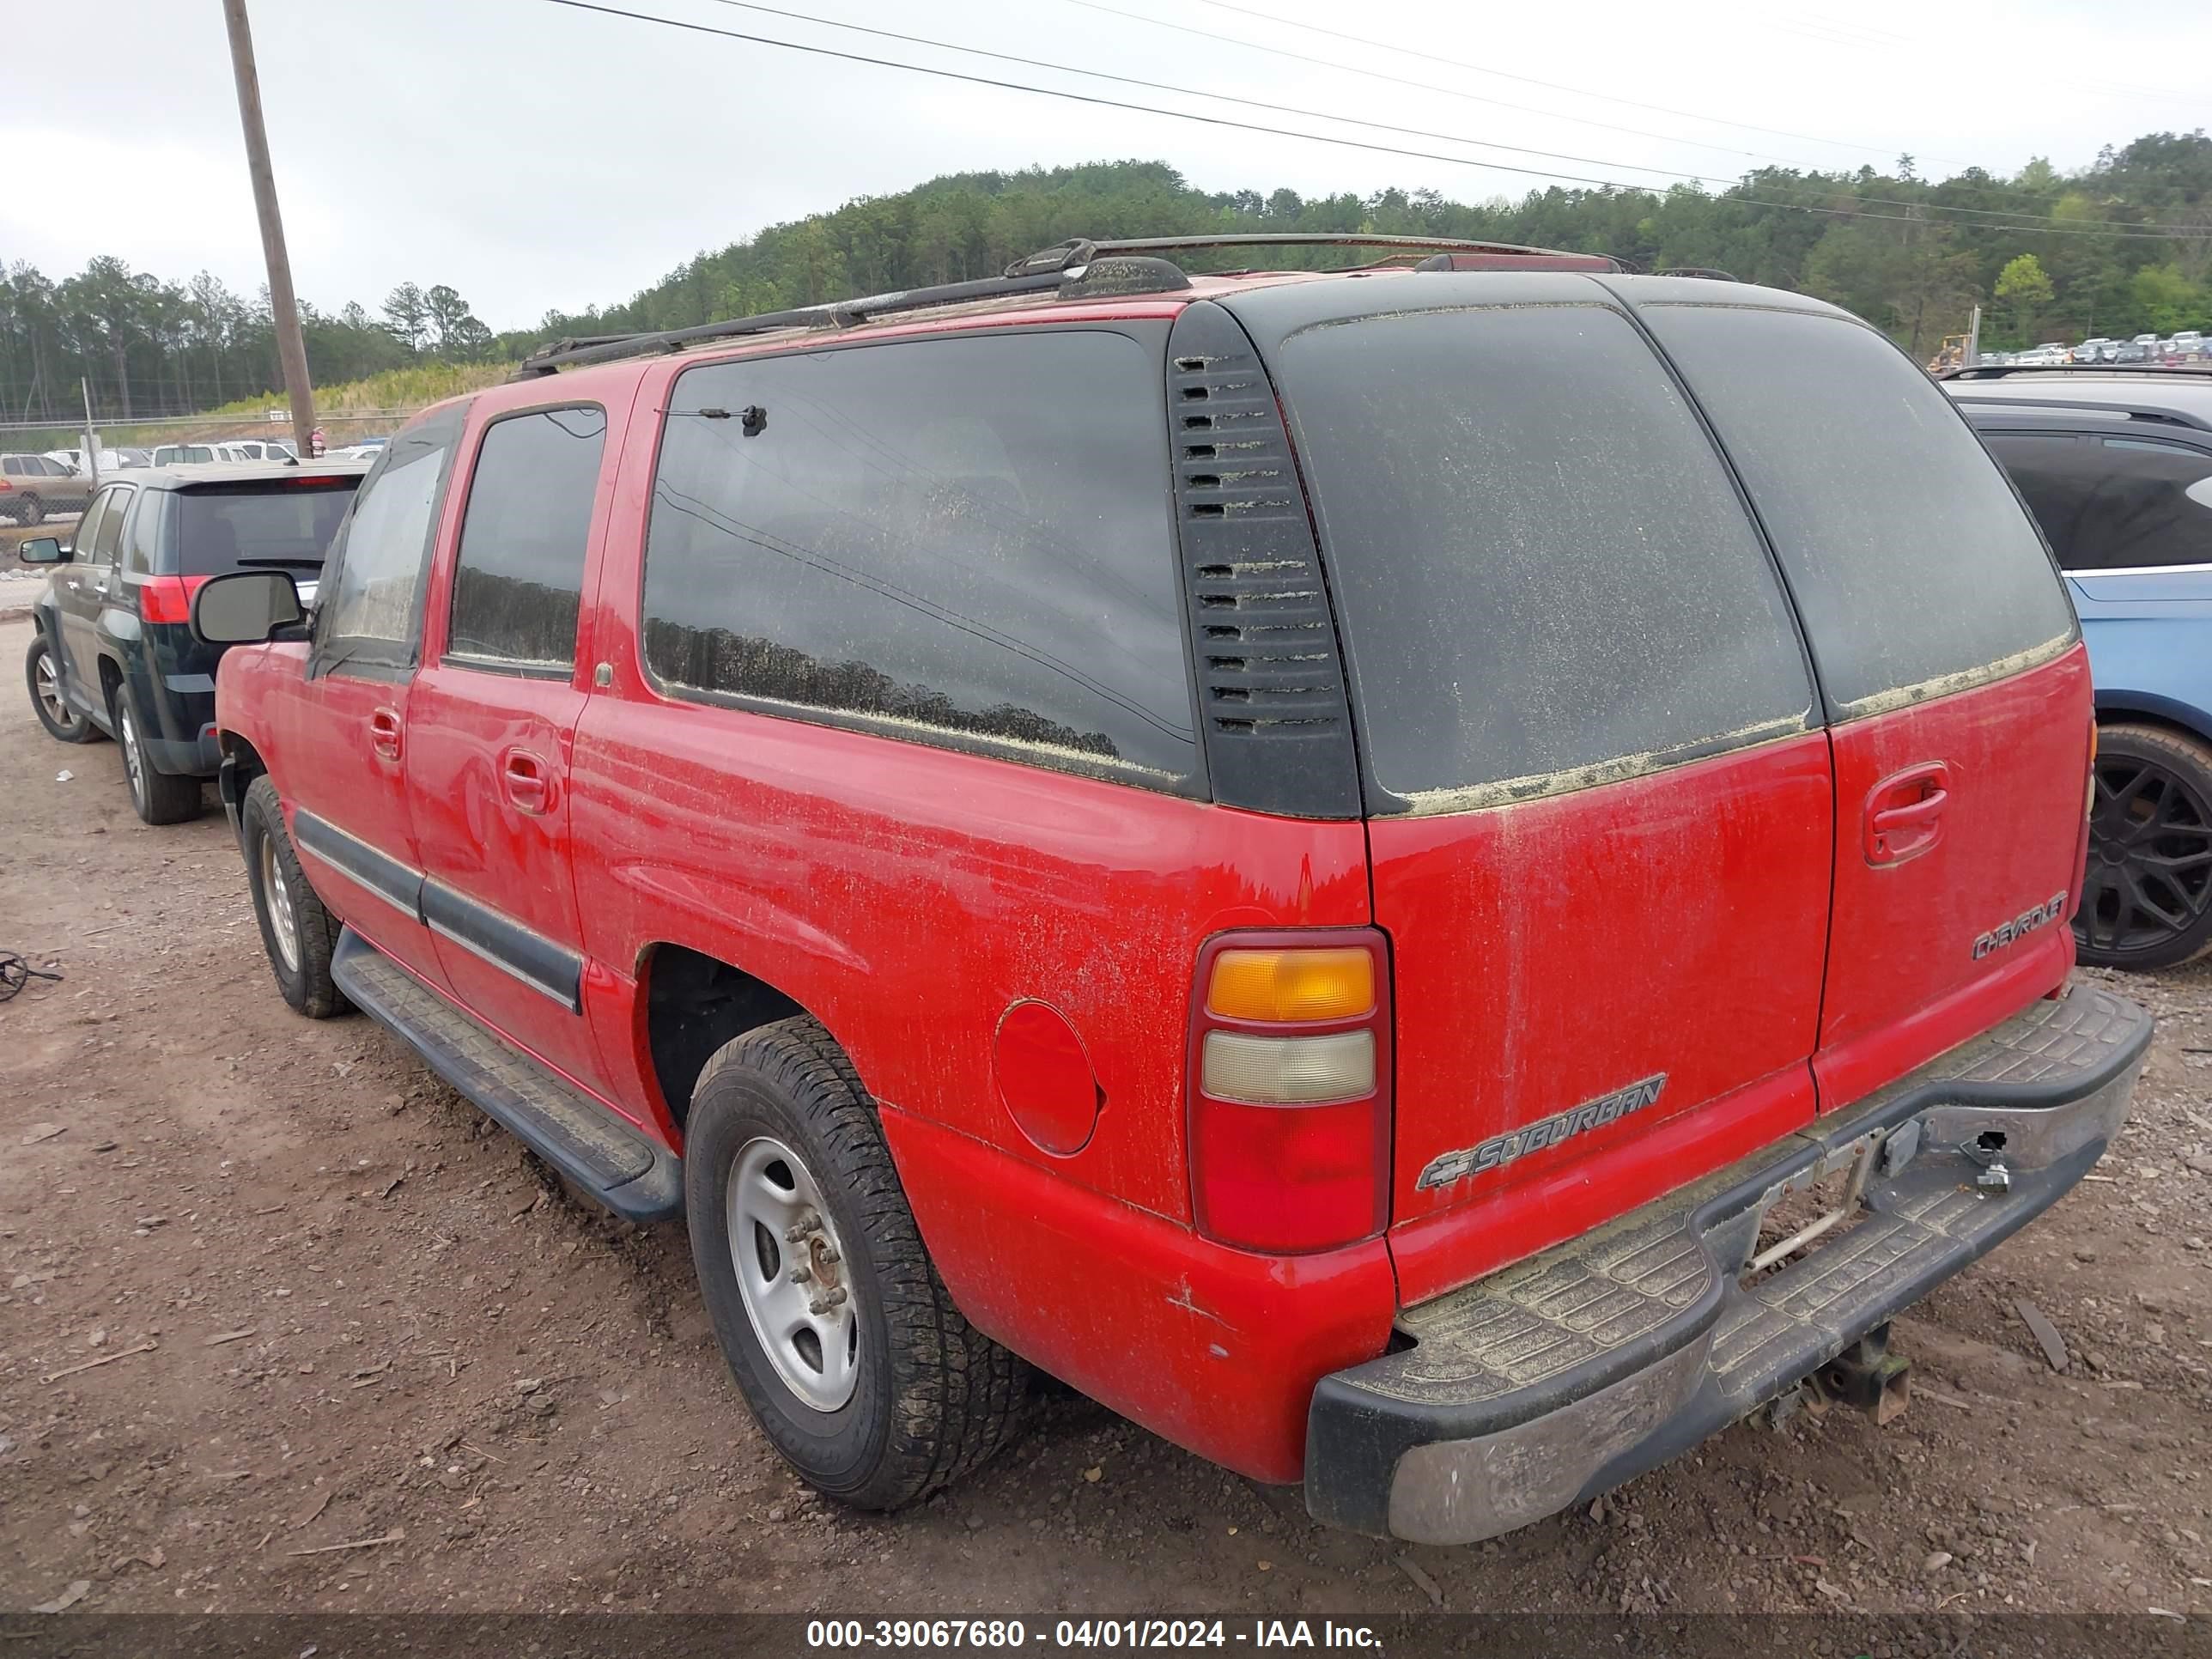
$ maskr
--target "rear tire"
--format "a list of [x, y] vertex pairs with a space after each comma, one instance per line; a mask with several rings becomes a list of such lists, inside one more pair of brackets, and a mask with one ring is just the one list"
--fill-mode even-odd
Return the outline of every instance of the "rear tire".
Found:
[[2090, 965], [2150, 971], [2185, 963], [2212, 951], [2212, 745], [2166, 727], [2117, 721], [2100, 726], [2087, 866], [2075, 927], [2079, 960]]
[[111, 718], [124, 755], [127, 783], [135, 810], [144, 823], [159, 827], [198, 818], [204, 806], [201, 781], [193, 777], [179, 777], [156, 771], [145, 750], [127, 690], [118, 683], [111, 698]]
[[[686, 1127], [684, 1170], [690, 1236], [702, 1297], [731, 1371], [770, 1443], [809, 1486], [857, 1508], [887, 1511], [918, 1501], [977, 1468], [1007, 1440], [1023, 1416], [1028, 1391], [1024, 1362], [975, 1329], [954, 1306], [921, 1242], [869, 1099], [849, 1061], [819, 1024], [802, 1015], [761, 1027], [726, 1044], [708, 1060], [694, 1090]], [[835, 1305], [810, 1310], [810, 1305], [842, 1291]]]
[[330, 965], [342, 924], [325, 907], [302, 872], [283, 820], [280, 800], [272, 781], [265, 774], [254, 779], [246, 793], [240, 814], [241, 838], [252, 898], [265, 952], [283, 999], [295, 1012], [312, 1018], [325, 1018], [351, 1011], [352, 1006], [331, 976]]
[[34, 637], [26, 659], [27, 681], [34, 711], [47, 734], [65, 744], [84, 744], [99, 735], [97, 727], [70, 707], [62, 691], [58, 665], [49, 641], [42, 634]]
[[46, 514], [45, 506], [35, 495], [21, 495], [9, 505], [9, 511], [17, 525], [27, 528], [37, 526], [43, 522]]

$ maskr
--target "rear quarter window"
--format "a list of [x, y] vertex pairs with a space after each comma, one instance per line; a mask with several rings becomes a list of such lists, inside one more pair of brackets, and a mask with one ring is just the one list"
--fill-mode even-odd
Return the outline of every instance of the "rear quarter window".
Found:
[[1004, 757], [1177, 791], [1191, 785], [1198, 763], [1161, 410], [1164, 350], [1114, 331], [1036, 331], [878, 344], [697, 367], [675, 382], [656, 475], [642, 591], [646, 659], [655, 682], [674, 696], [738, 701], [915, 740], [979, 748]]
[[1665, 368], [1627, 318], [1607, 305], [1548, 304], [1390, 313], [1302, 328], [1276, 349], [1275, 364], [1322, 531], [1323, 550], [1349, 649], [1360, 722], [1381, 811], [1451, 811], [1578, 787], [1807, 728], [1813, 696], [1802, 653], [1773, 568], [1713, 446]]
[[1789, 581], [1835, 718], [1856, 718], [2002, 676], [2063, 651], [2076, 633], [2070, 605], [2036, 529], [2000, 471], [1941, 389], [1883, 337], [1848, 317], [1735, 305], [1657, 302], [1641, 312], [1713, 422], [1764, 522]]

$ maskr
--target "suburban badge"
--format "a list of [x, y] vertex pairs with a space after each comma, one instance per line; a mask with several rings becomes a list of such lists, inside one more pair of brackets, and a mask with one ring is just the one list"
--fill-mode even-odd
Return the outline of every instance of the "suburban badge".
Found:
[[1469, 1148], [1440, 1154], [1424, 1169], [1416, 1181], [1417, 1191], [1443, 1187], [1491, 1170], [1501, 1168], [1522, 1157], [1650, 1106], [1657, 1100], [1668, 1079], [1663, 1073], [1644, 1079], [1604, 1096]]

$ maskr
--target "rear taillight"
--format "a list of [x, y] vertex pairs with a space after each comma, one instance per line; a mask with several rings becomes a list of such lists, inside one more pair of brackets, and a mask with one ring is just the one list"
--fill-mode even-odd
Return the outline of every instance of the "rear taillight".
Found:
[[1387, 1225], [1391, 1123], [1389, 976], [1386, 945], [1379, 932], [1360, 929], [1223, 935], [1200, 952], [1193, 997], [1188, 1094], [1192, 1189], [1197, 1225], [1206, 1237], [1239, 1248], [1271, 1253], [1303, 1253], [1338, 1247], [1375, 1236]]
[[148, 577], [137, 586], [138, 615], [146, 623], [185, 624], [189, 623], [191, 595], [208, 578], [204, 576], [170, 576]]

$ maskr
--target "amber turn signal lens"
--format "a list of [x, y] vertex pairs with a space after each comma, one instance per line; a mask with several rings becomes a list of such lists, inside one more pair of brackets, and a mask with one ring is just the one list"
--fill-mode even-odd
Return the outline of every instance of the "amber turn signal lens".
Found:
[[1372, 954], [1362, 949], [1299, 949], [1296, 950], [1224, 950], [1215, 957], [1206, 998], [1207, 1011], [1218, 1017], [1267, 1022], [1291, 1022], [1356, 1018], [1375, 1008], [1375, 972]]

